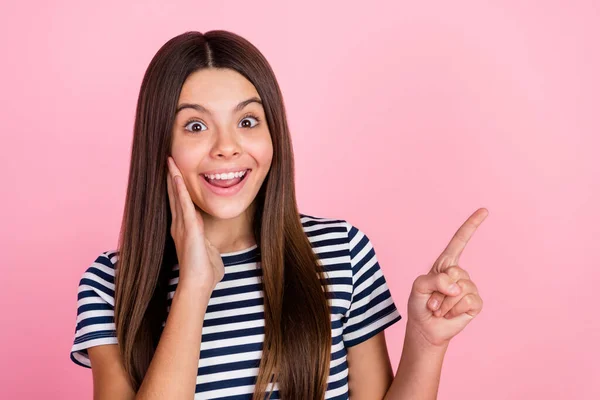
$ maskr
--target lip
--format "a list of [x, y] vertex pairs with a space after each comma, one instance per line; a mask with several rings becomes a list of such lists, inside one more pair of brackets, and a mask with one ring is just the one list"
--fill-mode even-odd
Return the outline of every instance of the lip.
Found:
[[[227, 188], [223, 188], [211, 185], [204, 177], [204, 173], [200, 175], [200, 179], [207, 188], [214, 193], [220, 196], [232, 196], [239, 192], [243, 188], [245, 184], [248, 179], [248, 175], [253, 171], [248, 169], [241, 182], [231, 187]], [[211, 172], [216, 173], [233, 172], [241, 170], [239, 169], [230, 169], [229, 171], [223, 170], [219, 170], [222, 172]]]
[[237, 168], [233, 167], [235, 168], [220, 169], [209, 171], [204, 172], [201, 174], [206, 174], [210, 175], [213, 174], [217, 174], [233, 172], [237, 172], [246, 170], [247, 171], [251, 170], [250, 168], [238, 167]]

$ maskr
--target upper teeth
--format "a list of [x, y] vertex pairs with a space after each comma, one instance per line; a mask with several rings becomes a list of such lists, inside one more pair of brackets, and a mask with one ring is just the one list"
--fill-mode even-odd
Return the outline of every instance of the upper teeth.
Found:
[[243, 170], [243, 171], [218, 174], [204, 174], [206, 177], [210, 179], [225, 180], [237, 178], [244, 176], [247, 170]]

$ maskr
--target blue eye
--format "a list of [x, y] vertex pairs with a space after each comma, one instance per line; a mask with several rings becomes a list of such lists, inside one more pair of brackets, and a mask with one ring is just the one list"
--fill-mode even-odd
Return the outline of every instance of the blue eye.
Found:
[[[200, 132], [205, 130], [208, 128], [201, 122], [196, 120], [192, 120], [187, 123], [186, 124], [184, 128], [189, 131], [192, 132]], [[196, 128], [200, 125], [200, 129]], [[188, 127], [191, 127], [189, 130]], [[201, 128], [204, 127], [204, 129]]]

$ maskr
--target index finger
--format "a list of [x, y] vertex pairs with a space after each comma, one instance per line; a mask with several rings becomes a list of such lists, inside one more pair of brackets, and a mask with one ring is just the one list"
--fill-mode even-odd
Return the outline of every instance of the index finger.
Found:
[[174, 201], [174, 194], [172, 184], [172, 180], [173, 180], [170, 169], [167, 169], [167, 195], [170, 207], [172, 218], [174, 219], [176, 215], [176, 211]]
[[457, 231], [445, 249], [442, 253], [442, 257], [450, 259], [457, 265], [458, 261], [463, 251], [471, 237], [479, 226], [487, 217], [489, 213], [487, 209], [483, 208], [480, 208], [471, 215]]
[[180, 172], [173, 159], [169, 156], [168, 160], [170, 171], [174, 181], [174, 186], [173, 190], [176, 196], [179, 207], [176, 209], [181, 210], [182, 220], [188, 227], [202, 222], [198, 217], [194, 203], [187, 188], [184, 180]]

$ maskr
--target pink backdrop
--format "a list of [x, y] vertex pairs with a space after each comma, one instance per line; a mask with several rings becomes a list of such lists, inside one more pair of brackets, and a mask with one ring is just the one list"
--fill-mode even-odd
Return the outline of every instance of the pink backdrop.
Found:
[[[600, 353], [598, 306], [600, 215], [600, 162], [595, 158], [600, 148], [600, 76], [600, 7], [598, 1], [495, 2], [371, 2], [366, 8], [361, 3], [298, 2], [286, 6], [278, 2], [118, 1], [99, 2], [64, 1], [4, 2], [0, 11], [1, 73], [0, 108], [2, 201], [0, 230], [2, 251], [0, 398], [91, 399], [91, 371], [75, 366], [68, 358], [75, 325], [77, 283], [83, 271], [101, 251], [112, 249], [116, 243], [124, 199], [135, 105], [143, 73], [155, 51], [168, 39], [187, 30], [230, 29], [255, 43], [272, 64], [284, 93], [297, 159], [298, 198], [302, 213], [347, 219], [371, 236], [398, 307], [404, 316], [412, 280], [428, 269], [461, 223], [480, 206], [491, 212], [466, 249], [461, 262], [478, 285], [485, 303], [483, 311], [451, 344], [443, 368], [439, 399], [599, 399]], [[399, 361], [406, 320], [386, 331], [394, 369]]]

